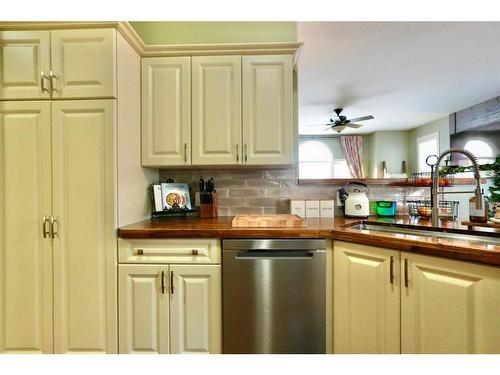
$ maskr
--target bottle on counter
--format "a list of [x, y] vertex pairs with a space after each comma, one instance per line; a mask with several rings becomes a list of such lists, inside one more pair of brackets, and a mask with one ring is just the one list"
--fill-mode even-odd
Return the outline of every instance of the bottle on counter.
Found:
[[474, 194], [469, 200], [469, 218], [470, 222], [481, 223], [487, 223], [488, 219], [488, 204], [486, 200], [482, 196], [482, 208], [477, 210], [476, 205], [476, 197]]

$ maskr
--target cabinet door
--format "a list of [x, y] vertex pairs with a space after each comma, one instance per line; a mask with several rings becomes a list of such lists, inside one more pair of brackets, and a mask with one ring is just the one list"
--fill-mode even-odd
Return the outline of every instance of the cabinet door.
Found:
[[50, 102], [0, 102], [0, 281], [0, 352], [15, 353], [49, 353], [53, 352], [52, 337], [52, 242], [50, 238], [43, 238], [43, 216], [51, 214], [50, 115]]
[[[48, 77], [50, 69], [50, 31], [0, 31], [0, 99], [4, 100], [13, 99], [33, 99], [50, 98], [49, 84]], [[42, 78], [44, 74], [47, 79]]]
[[[402, 313], [402, 353], [500, 353], [500, 268], [413, 254], [403, 254], [402, 259], [402, 273], [403, 277], [401, 313]], [[403, 282], [405, 270], [407, 270], [407, 283]]]
[[169, 294], [167, 282], [168, 266], [152, 265], [119, 265], [119, 353], [134, 353], [145, 354], [150, 353], [169, 354]]
[[52, 102], [53, 185], [53, 212], [58, 221], [55, 225], [57, 233], [54, 243], [54, 336], [56, 353], [97, 352], [115, 353], [117, 349], [116, 253], [115, 156], [115, 100], [89, 101], [68, 101]]
[[51, 49], [53, 77], [53, 98], [109, 98], [116, 97], [116, 30], [110, 29], [55, 30], [51, 32]]
[[241, 56], [192, 57], [192, 139], [192, 161], [193, 165], [220, 164], [241, 164]]
[[191, 113], [191, 86], [190, 81], [191, 71], [190, 67], [191, 63], [190, 57], [166, 57], [164, 58], [147, 58], [142, 60], [142, 166], [149, 166], [189, 165], [191, 162], [190, 153]]
[[245, 164], [293, 164], [293, 141], [294, 137], [292, 77], [292, 56], [288, 55], [266, 56], [242, 56], [243, 92], [243, 160]]
[[335, 241], [334, 246], [334, 338], [334, 353], [400, 353], [400, 297], [399, 274], [399, 255], [398, 251], [350, 243]]
[[171, 265], [170, 269], [172, 282], [171, 289], [171, 353], [175, 354], [184, 353], [221, 353], [221, 272], [220, 265]]

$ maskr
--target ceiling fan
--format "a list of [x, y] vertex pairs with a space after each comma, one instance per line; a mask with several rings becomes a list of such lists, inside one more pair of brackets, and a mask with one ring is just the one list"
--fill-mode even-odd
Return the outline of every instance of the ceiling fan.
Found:
[[369, 115], [351, 119], [349, 119], [345, 116], [341, 115], [343, 108], [337, 108], [333, 110], [339, 119], [335, 119], [330, 118], [330, 124], [313, 125], [310, 127], [319, 127], [319, 126], [323, 127], [328, 126], [323, 131], [330, 129], [339, 133], [347, 128], [351, 128], [358, 129], [363, 125], [355, 123], [358, 122], [373, 119], [375, 118], [371, 115]]

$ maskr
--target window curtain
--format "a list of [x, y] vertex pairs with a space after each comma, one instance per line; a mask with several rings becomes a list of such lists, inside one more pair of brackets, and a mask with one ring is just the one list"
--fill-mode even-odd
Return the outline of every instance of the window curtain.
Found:
[[362, 168], [363, 162], [363, 140], [362, 136], [340, 136], [341, 145], [345, 156], [347, 164], [351, 174], [352, 178], [363, 178], [363, 172]]

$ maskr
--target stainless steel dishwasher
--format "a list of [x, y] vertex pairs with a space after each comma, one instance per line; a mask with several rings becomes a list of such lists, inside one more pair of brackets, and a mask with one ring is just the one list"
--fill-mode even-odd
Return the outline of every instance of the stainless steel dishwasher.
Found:
[[223, 353], [325, 353], [326, 273], [326, 245], [325, 240], [315, 239], [232, 239], [223, 241]]

